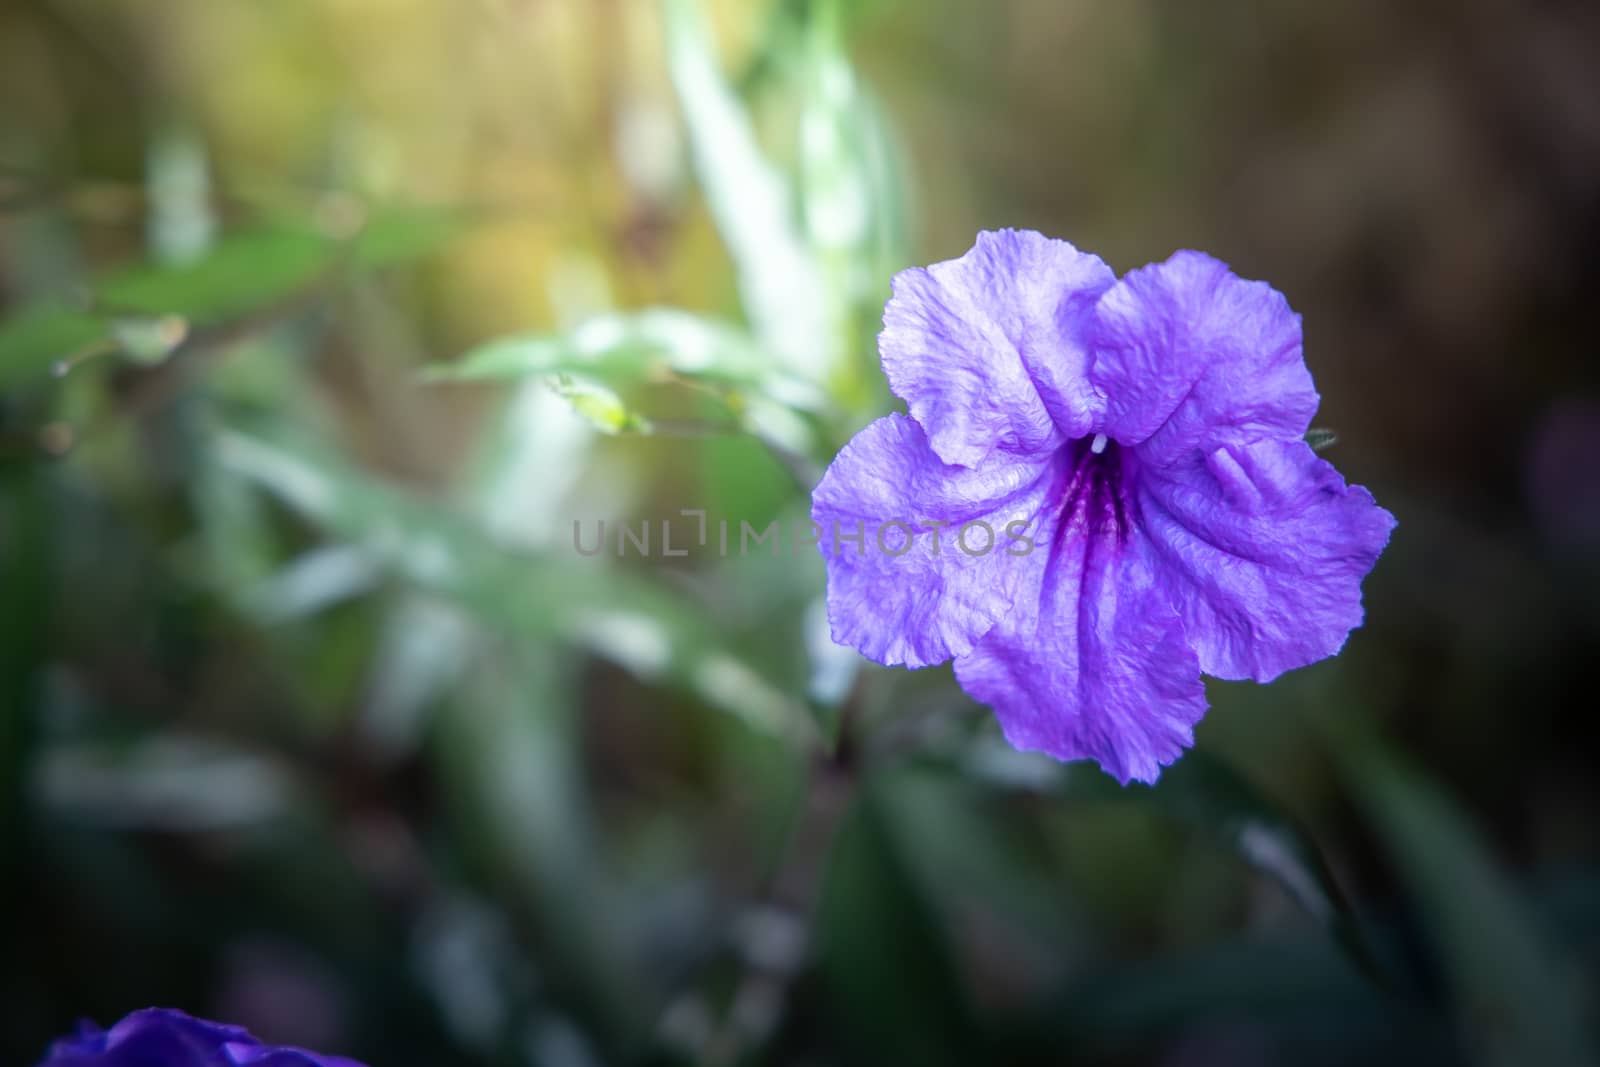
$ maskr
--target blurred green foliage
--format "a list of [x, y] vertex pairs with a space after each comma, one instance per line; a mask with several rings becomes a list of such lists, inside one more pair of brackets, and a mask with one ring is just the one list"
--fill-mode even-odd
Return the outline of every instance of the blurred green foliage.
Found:
[[[248, 1025], [265, 1037], [399, 1064], [850, 1063], [1586, 1063], [1594, 1054], [1597, 861], [1587, 749], [1599, 547], [1528, 516], [1524, 458], [1552, 396], [1594, 391], [1595, 153], [1591, 18], [1481, 6], [1404, 16], [1379, 5], [1228, 5], [680, 0], [296, 0], [279, 4], [27, 0], [0, 12], [0, 849], [0, 1059], [25, 1064], [74, 1020], [161, 1002]], [[1104, 252], [1122, 268], [1195, 244], [1275, 282], [1301, 310], [1340, 465], [1401, 516], [1400, 534], [1368, 586], [1370, 620], [1341, 657], [1260, 688], [1215, 683], [1198, 747], [1151, 790], [1011, 751], [945, 671], [886, 672], [827, 640], [820, 561], [791, 543], [816, 474], [854, 430], [889, 407], [873, 343], [893, 271], [964, 251], [978, 227], [1033, 226]], [[720, 551], [720, 523], [780, 532], [779, 551]], [[620, 528], [656, 533], [652, 557], [618, 552]]]

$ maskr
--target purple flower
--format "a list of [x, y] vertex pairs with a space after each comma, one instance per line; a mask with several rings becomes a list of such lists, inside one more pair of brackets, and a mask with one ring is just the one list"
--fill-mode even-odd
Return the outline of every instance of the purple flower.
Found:
[[77, 1034], [54, 1043], [39, 1067], [265, 1067], [363, 1067], [358, 1062], [337, 1056], [321, 1055], [296, 1048], [264, 1045], [243, 1028], [196, 1019], [174, 1009], [151, 1008], [133, 1012], [104, 1032], [90, 1023], [81, 1023]]
[[864, 428], [837, 456], [812, 495], [828, 572], [828, 611], [834, 639], [883, 664], [922, 668], [954, 657], [956, 676], [969, 695], [993, 707], [1011, 744], [1064, 759], [1092, 758], [1117, 779], [1151, 781], [1188, 746], [1207, 705], [1200, 675], [1263, 681], [1336, 653], [1363, 617], [1359, 586], [1387, 542], [1395, 519], [1313, 453], [1303, 439], [1319, 400], [1302, 358], [1299, 316], [1265, 283], [1244, 281], [1206, 254], [1186, 251], [1118, 279], [1099, 258], [1031, 231], [984, 232], [963, 258], [897, 275], [879, 341], [883, 368], [911, 416], [891, 415]]

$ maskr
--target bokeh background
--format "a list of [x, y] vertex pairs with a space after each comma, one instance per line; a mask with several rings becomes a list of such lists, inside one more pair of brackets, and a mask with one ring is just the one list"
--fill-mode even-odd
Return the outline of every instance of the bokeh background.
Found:
[[[1600, 8], [1576, 1], [1389, 4], [894, 0], [9, 0], [0, 24], [0, 1062], [26, 1065], [75, 1020], [167, 1004], [379, 1066], [656, 1064], [1561, 1064], [1594, 1062], [1600, 907], [1592, 737], [1600, 583]], [[805, 516], [810, 481], [852, 431], [891, 407], [873, 338], [893, 271], [962, 254], [980, 228], [1035, 227], [1130, 268], [1196, 246], [1281, 289], [1301, 314], [1336, 465], [1399, 516], [1399, 531], [1366, 586], [1368, 619], [1340, 656], [1264, 687], [1213, 683], [1196, 750], [1150, 790], [1009, 751], [947, 671], [884, 671], [830, 645], [820, 616], [821, 562], [807, 555], [580, 556], [571, 524], [692, 522], [680, 509], [758, 526]]]

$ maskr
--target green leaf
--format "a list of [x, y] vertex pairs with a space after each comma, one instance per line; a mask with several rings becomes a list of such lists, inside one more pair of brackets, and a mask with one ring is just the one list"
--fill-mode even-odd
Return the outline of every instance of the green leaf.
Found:
[[165, 361], [188, 335], [188, 323], [180, 316], [168, 314], [157, 316], [126, 317], [113, 320], [109, 328], [111, 336], [127, 360], [143, 365], [153, 365]]
[[283, 301], [314, 282], [336, 262], [338, 245], [313, 229], [280, 226], [239, 232], [220, 240], [205, 256], [188, 264], [168, 266], [138, 266], [115, 273], [98, 287], [97, 298], [108, 310], [119, 314], [180, 315], [199, 326], [215, 325]]
[[0, 388], [11, 388], [22, 382], [47, 379], [53, 367], [66, 361], [111, 348], [104, 323], [94, 314], [57, 303], [34, 305], [0, 323]]
[[238, 231], [222, 239], [200, 260], [177, 266], [140, 266], [118, 272], [102, 282], [97, 295], [108, 310], [181, 315], [200, 325], [210, 325], [263, 309], [295, 296], [344, 264], [358, 270], [374, 270], [430, 254], [460, 232], [467, 220], [460, 213], [416, 208], [375, 208], [348, 239], [330, 235], [326, 229], [308, 225], [271, 225]]
[[921, 892], [904, 856], [879, 792], [889, 787], [881, 781], [866, 785], [840, 829], [829, 858], [818, 914], [819, 963], [834, 1011], [877, 1051], [879, 1061], [934, 1065], [971, 1063], [973, 1025], [967, 996], [934, 909]]
[[795, 195], [783, 173], [763, 156], [748, 112], [719, 69], [699, 0], [664, 0], [670, 72], [687, 124], [695, 165], [709, 208], [736, 267], [743, 304], [763, 348], [773, 354], [782, 368], [813, 381], [827, 380], [841, 355], [836, 343], [835, 315], [817, 263], [801, 234]]
[[1167, 816], [1211, 838], [1278, 883], [1301, 909], [1329, 930], [1355, 963], [1372, 978], [1382, 980], [1383, 973], [1346, 898], [1310, 834], [1266, 795], [1227, 764], [1202, 751], [1191, 751], [1165, 770], [1155, 787], [1136, 787], [1136, 795], [1143, 794]]
[[947, 929], [970, 930], [981, 924], [983, 945], [1008, 961], [1008, 972], [1019, 988], [1043, 984], [1056, 974], [1062, 956], [1081, 956], [1090, 951], [1092, 922], [1081, 908], [1079, 886], [1069, 893], [1061, 892], [1062, 873], [1057, 859], [1039, 847], [1037, 824], [978, 784], [953, 775], [910, 772], [891, 774], [891, 787], [879, 791], [884, 810], [891, 817], [901, 856], [928, 900], [937, 905]]
[[1432, 1062], [1439, 1042], [1429, 1019], [1360, 978], [1328, 942], [1319, 938], [1268, 939], [1253, 934], [1189, 950], [1098, 966], [1078, 975], [1042, 1005], [1032, 1023], [1012, 1028], [1035, 1055], [1018, 1059], [1027, 1062], [1051, 1062], [1063, 1046], [1073, 1049], [1075, 1063], [1160, 1062], [1180, 1035], [1206, 1031], [1220, 1020], [1249, 1020], [1250, 1033], [1275, 1051], [1271, 1062], [1295, 1063], [1302, 1048], [1313, 1063]]
[[654, 584], [588, 561], [561, 560], [509, 550], [486, 537], [476, 525], [437, 505], [352, 470], [339, 457], [234, 431], [223, 431], [216, 442], [220, 462], [238, 475], [254, 482], [338, 539], [365, 547], [383, 568], [416, 586], [459, 603], [483, 623], [513, 635], [574, 641], [646, 680], [672, 681], [753, 727], [803, 747], [817, 744], [815, 723], [805, 706], [770, 684], [744, 662], [721, 647], [696, 606]]
[[427, 368], [425, 375], [435, 381], [513, 380], [564, 373], [579, 373], [610, 382], [658, 380], [671, 375], [731, 384], [750, 384], [762, 381], [768, 374], [767, 362], [746, 334], [736, 327], [677, 309], [657, 308], [634, 312], [605, 314], [589, 320], [567, 334], [534, 334], [497, 339], [470, 351], [457, 363]]
[[1593, 1064], [1595, 1051], [1584, 1018], [1579, 972], [1546, 943], [1476, 831], [1456, 805], [1432, 783], [1370, 743], [1345, 758], [1352, 793], [1361, 801], [1416, 903], [1421, 918], [1445, 964], [1462, 1026], [1471, 1036], [1467, 1045], [1480, 1063], [1507, 1067]]
[[870, 308], [876, 321], [891, 273], [903, 265], [906, 222], [902, 190], [906, 187], [882, 108], [852, 66], [846, 49], [845, 30], [849, 6], [841, 0], [819, 0], [809, 5], [804, 101], [801, 115], [800, 160], [803, 208], [807, 233], [829, 279], [829, 288], [840, 302]]
[[550, 385], [554, 392], [568, 402], [576, 412], [602, 433], [613, 435], [626, 431], [648, 433], [652, 429], [649, 421], [629, 408], [617, 393], [600, 383], [571, 374], [560, 374], [551, 379]]
[[266, 625], [281, 625], [319, 613], [333, 605], [369, 592], [376, 584], [377, 574], [368, 553], [353, 545], [332, 545], [315, 548], [292, 560], [267, 579], [249, 588], [241, 597], [241, 605], [251, 616]]
[[425, 380], [444, 382], [544, 380], [602, 433], [652, 432], [651, 421], [631, 409], [613, 389], [643, 383], [677, 382], [713, 394], [727, 413], [729, 428], [739, 428], [797, 456], [806, 454], [814, 444], [810, 426], [795, 412], [821, 409], [826, 399], [815, 385], [775, 369], [744, 332], [730, 325], [677, 309], [657, 308], [596, 316], [567, 333], [514, 336], [491, 341], [469, 352], [457, 363], [426, 368]]
[[460, 213], [409, 208], [378, 209], [353, 237], [341, 241], [310, 225], [273, 225], [238, 231], [222, 239], [198, 260], [178, 265], [141, 264], [116, 270], [96, 284], [91, 308], [75, 308], [59, 301], [36, 304], [0, 322], [0, 388], [47, 376], [52, 367], [67, 366], [88, 356], [119, 349], [134, 362], [151, 363], [164, 359], [188, 333], [263, 312], [302, 296], [345, 263], [357, 269], [375, 269], [427, 254], [458, 233], [467, 221]]
[[379, 269], [423, 258], [443, 248], [477, 221], [472, 215], [462, 210], [412, 206], [391, 206], [375, 211], [351, 240], [351, 260], [354, 266], [367, 270]]
[[510, 655], [493, 655], [485, 648], [464, 661], [460, 689], [434, 730], [436, 754], [457, 835], [474, 847], [474, 858], [514, 889], [518, 908], [532, 920], [545, 955], [563, 980], [580, 988], [584, 1002], [601, 1015], [606, 1035], [617, 1044], [642, 1028], [644, 997], [624, 926], [614, 921], [624, 903], [604, 872], [591, 823], [591, 804], [582, 775], [581, 735], [571, 673], [548, 654], [522, 647]]
[[207, 832], [251, 826], [283, 817], [293, 797], [292, 780], [286, 769], [268, 757], [235, 748], [218, 741], [173, 733], [152, 735], [130, 746], [99, 744], [56, 745], [45, 750], [35, 770], [33, 784], [37, 800], [59, 817], [86, 824], [125, 829], [154, 829], [170, 832]]
[[1306, 443], [1315, 451], [1323, 451], [1333, 446], [1338, 440], [1337, 434], [1331, 429], [1312, 427], [1305, 435]]
[[1168, 820], [1207, 837], [1280, 885], [1301, 909], [1323, 926], [1368, 976], [1381, 981], [1384, 977], [1351, 907], [1310, 834], [1272, 800], [1226, 764], [1201, 751], [1189, 751], [1165, 770], [1155, 786], [1123, 786], [1087, 763], [1059, 764], [1038, 755], [1019, 753], [997, 742], [975, 746], [965, 760], [967, 770], [977, 779], [1004, 787], [1043, 792], [1073, 801], [1145, 804]]

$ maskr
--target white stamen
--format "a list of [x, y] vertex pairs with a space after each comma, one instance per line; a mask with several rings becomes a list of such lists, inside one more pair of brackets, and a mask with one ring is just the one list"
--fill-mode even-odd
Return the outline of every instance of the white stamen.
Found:
[[1099, 454], [1104, 451], [1109, 440], [1105, 434], [1096, 434], [1091, 443], [1090, 449], [1092, 453]]

